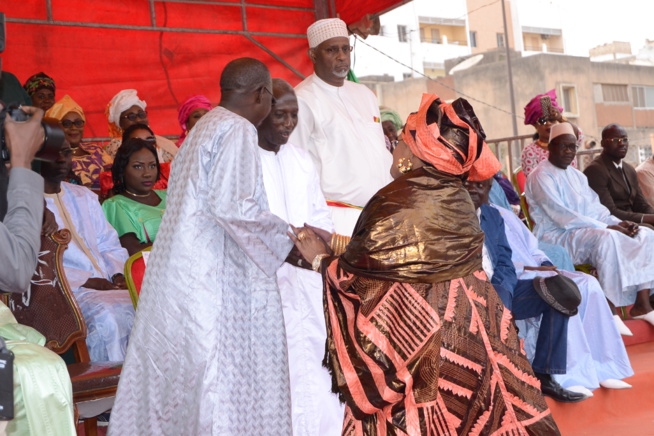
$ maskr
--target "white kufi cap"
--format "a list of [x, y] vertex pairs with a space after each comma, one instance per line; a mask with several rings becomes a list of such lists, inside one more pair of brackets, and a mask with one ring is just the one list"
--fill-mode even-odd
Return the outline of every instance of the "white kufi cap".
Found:
[[550, 132], [549, 138], [549, 142], [553, 141], [557, 137], [562, 135], [569, 134], [576, 138], [573, 128], [571, 124], [567, 122], [562, 122], [552, 126]]
[[329, 39], [337, 37], [347, 37], [349, 36], [346, 23], [343, 20], [336, 18], [324, 19], [317, 21], [308, 27], [307, 34], [310, 48], [315, 48], [321, 43]]

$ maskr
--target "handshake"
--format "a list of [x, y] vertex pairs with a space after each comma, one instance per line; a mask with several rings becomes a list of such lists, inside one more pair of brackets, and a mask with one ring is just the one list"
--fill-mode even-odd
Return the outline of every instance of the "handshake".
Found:
[[322, 229], [311, 226], [305, 223], [304, 227], [297, 228], [291, 225], [292, 232], [287, 233], [295, 245], [286, 258], [286, 262], [298, 267], [316, 271], [320, 271], [320, 266], [323, 258], [334, 255], [334, 251], [331, 247], [335, 238], [339, 236], [331, 233]]

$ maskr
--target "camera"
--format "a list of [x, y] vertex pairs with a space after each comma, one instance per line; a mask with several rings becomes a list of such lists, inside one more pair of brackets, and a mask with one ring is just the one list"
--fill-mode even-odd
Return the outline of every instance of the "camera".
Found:
[[[44, 132], [44, 140], [35, 156], [35, 159], [45, 161], [56, 161], [60, 150], [65, 139], [63, 131], [59, 125], [57, 120], [45, 118], [41, 122]], [[3, 108], [0, 112], [0, 162], [6, 162], [10, 160], [9, 150], [6, 143], [4, 123], [7, 116], [17, 122], [26, 121], [31, 117], [31, 114], [27, 114], [17, 106], [13, 105], [6, 107], [3, 102]]]

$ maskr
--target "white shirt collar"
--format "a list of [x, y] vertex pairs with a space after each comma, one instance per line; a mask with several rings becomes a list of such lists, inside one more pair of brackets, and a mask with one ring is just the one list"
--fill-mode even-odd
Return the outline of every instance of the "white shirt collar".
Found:
[[612, 161], [612, 162], [617, 169], [621, 169], [623, 168], [622, 164], [622, 160], [621, 159], [619, 163], [615, 163], [615, 161]]

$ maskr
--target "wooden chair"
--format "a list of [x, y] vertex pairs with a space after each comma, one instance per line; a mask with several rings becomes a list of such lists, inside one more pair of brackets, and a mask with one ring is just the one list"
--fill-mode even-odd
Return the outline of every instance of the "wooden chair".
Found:
[[[73, 400], [83, 419], [86, 436], [97, 436], [97, 415], [108, 409], [101, 410], [96, 413], [89, 412], [89, 406], [102, 400], [109, 404], [110, 408], [116, 393], [118, 381], [122, 368], [122, 362], [91, 362], [85, 340], [87, 333], [87, 328], [80, 309], [66, 279], [62, 263], [63, 253], [72, 237], [68, 230], [63, 229], [50, 236], [43, 236], [37, 267], [30, 290], [24, 294], [8, 294], [7, 303], [19, 323], [30, 326], [38, 331], [46, 337], [46, 347], [58, 354], [62, 354], [72, 348], [76, 363], [67, 366], [72, 381]], [[91, 416], [85, 414], [82, 409], [86, 409]]]
[[146, 267], [145, 259], [143, 257], [143, 253], [152, 251], [150, 246], [130, 257], [125, 264], [125, 269], [124, 274], [127, 286], [135, 309], [136, 309], [144, 276]]
[[529, 230], [533, 230], [533, 221], [530, 219], [529, 210], [524, 190], [526, 182], [526, 177], [520, 166], [513, 171], [512, 179], [512, 183], [516, 191], [519, 195], [521, 208], [524, 216], [524, 221], [527, 226]]

